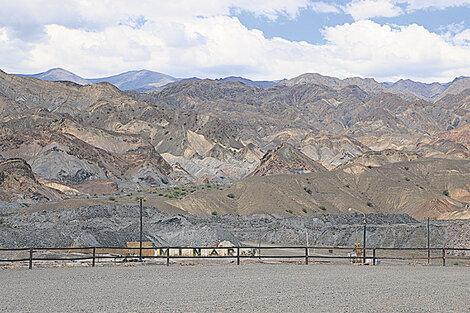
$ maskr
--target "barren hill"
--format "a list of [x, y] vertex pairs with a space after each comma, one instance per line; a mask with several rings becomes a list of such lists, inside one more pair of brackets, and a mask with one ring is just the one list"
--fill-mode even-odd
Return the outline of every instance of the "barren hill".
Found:
[[[268, 212], [288, 214], [308, 215], [322, 213], [345, 213], [349, 207], [368, 213], [390, 213], [394, 212], [407, 213], [416, 218], [437, 217], [463, 208], [470, 199], [470, 187], [467, 182], [470, 177], [470, 160], [423, 159], [410, 161], [386, 164], [379, 167], [371, 167], [360, 165], [345, 166], [332, 171], [293, 175], [279, 175], [258, 177], [254, 176], [243, 179], [235, 183], [228, 189], [203, 195], [196, 193], [177, 201], [170, 201], [171, 204], [191, 213], [209, 213], [216, 209], [219, 213], [246, 214]], [[428, 210], [430, 201], [434, 201], [433, 210]]]

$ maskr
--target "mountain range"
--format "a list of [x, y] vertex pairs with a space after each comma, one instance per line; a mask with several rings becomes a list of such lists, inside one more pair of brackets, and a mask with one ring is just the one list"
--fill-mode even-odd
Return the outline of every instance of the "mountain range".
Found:
[[[470, 200], [470, 160], [470, 88], [468, 78], [460, 78], [445, 86], [404, 81], [396, 84], [381, 84], [372, 79], [351, 78], [343, 79], [309, 74], [263, 86], [253, 86], [240, 78], [215, 80], [205, 79], [187, 79], [168, 83], [169, 78], [160, 73], [166, 87], [146, 91], [122, 90], [114, 84], [135, 88], [151, 82], [151, 73], [119, 75], [107, 78], [111, 82], [80, 84], [66, 80], [74, 75], [58, 71], [36, 77], [13, 76], [0, 71], [0, 201], [32, 204], [97, 194], [122, 194], [145, 190], [160, 206], [190, 213], [257, 213], [264, 212], [308, 214], [345, 212], [349, 204], [368, 212], [393, 212], [408, 213], [417, 218], [466, 216], [465, 206]], [[195, 192], [171, 198], [158, 190], [200, 184], [224, 186], [210, 193], [190, 187]], [[428, 100], [410, 92], [421, 93], [426, 89]]]
[[[351, 85], [355, 85], [368, 92], [387, 92], [410, 96], [429, 101], [436, 101], [449, 94], [457, 94], [470, 87], [470, 77], [463, 76], [455, 78], [452, 82], [444, 83], [426, 83], [418, 82], [408, 79], [401, 79], [392, 83], [388, 82], [380, 83], [371, 78], [365, 78], [355, 77], [343, 79], [336, 78], [313, 73], [307, 73], [288, 80], [286, 79], [270, 81], [255, 81], [241, 77], [233, 76], [217, 79], [217, 81], [226, 82], [240, 82], [246, 85], [255, 87], [266, 88], [272, 87], [278, 84], [290, 86], [306, 83], [327, 86], [334, 89], [343, 88]], [[18, 76], [37, 78], [42, 80], [55, 81], [70, 81], [78, 84], [85, 85], [103, 82], [107, 82], [112, 84], [122, 90], [136, 90], [141, 92], [158, 91], [178, 81], [187, 81], [200, 80], [196, 77], [188, 78], [176, 78], [162, 73], [146, 70], [138, 70], [130, 71], [107, 77], [99, 78], [83, 78], [71, 72], [61, 68], [54, 68], [44, 72], [35, 74], [14, 74]]]

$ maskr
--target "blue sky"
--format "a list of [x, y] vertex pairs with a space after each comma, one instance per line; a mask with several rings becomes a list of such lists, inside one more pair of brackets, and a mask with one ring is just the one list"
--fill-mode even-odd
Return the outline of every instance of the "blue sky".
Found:
[[[262, 30], [266, 38], [280, 37], [294, 41], [306, 41], [312, 44], [324, 44], [325, 40], [322, 34], [322, 29], [327, 26], [331, 27], [337, 25], [354, 22], [354, 17], [341, 11], [337, 13], [322, 13], [306, 8], [299, 10], [298, 14], [295, 18], [291, 18], [285, 15], [281, 15], [274, 21], [266, 17], [260, 16], [248, 11], [236, 12], [232, 12], [232, 16], [236, 16], [240, 21], [244, 25], [250, 29], [257, 29]], [[415, 23], [423, 26], [430, 31], [438, 34], [442, 34], [449, 30], [449, 25], [465, 28], [470, 27], [470, 5], [464, 5], [456, 7], [448, 7], [444, 9], [439, 9], [431, 7], [426, 9], [410, 12], [399, 16], [389, 17], [374, 17], [368, 19], [380, 24], [386, 24], [407, 25]], [[330, 1], [332, 4], [341, 2], [339, 1]], [[407, 7], [403, 5], [398, 5], [404, 9]], [[343, 4], [348, 1], [341, 1]]]
[[273, 79], [291, 78], [306, 72], [313, 72], [342, 78], [351, 76], [372, 77], [380, 81], [391, 81], [406, 78], [427, 82], [435, 81], [446, 82], [458, 76], [470, 76], [470, 0], [354, 0], [332, 1], [298, 0], [178, 0], [171, 1], [151, 0], [130, 1], [126, 0], [98, 0], [94, 1], [56, 0], [0, 0], [2, 5], [0, 13], [0, 69], [12, 73], [34, 73], [57, 67], [62, 67], [84, 77], [98, 77], [136, 69], [147, 69], [164, 73], [177, 77], [189, 77], [193, 76], [215, 78], [232, 75], [242, 76], [254, 79]]

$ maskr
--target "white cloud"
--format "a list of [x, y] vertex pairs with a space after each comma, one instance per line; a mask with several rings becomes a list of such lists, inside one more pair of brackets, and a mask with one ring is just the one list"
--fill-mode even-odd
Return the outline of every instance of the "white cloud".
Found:
[[[418, 25], [398, 26], [382, 25], [366, 20], [325, 28], [323, 32], [326, 43], [316, 45], [277, 38], [267, 39], [260, 30], [248, 30], [237, 18], [228, 16], [230, 5], [219, 5], [219, 1], [212, 2], [213, 6], [205, 9], [194, 7], [193, 13], [184, 8], [180, 15], [175, 5], [162, 6], [158, 12], [151, 11], [150, 2], [143, 2], [143, 10], [132, 6], [124, 13], [125, 1], [116, 1], [116, 10], [98, 6], [90, 15], [81, 13], [90, 23], [78, 19], [63, 21], [59, 17], [38, 15], [34, 21], [36, 13], [27, 11], [21, 14], [31, 15], [31, 20], [44, 26], [40, 40], [25, 40], [18, 36], [13, 27], [0, 26], [0, 68], [9, 72], [24, 73], [38, 72], [53, 67], [63, 67], [85, 77], [94, 77], [114, 74], [128, 70], [145, 68], [166, 73], [178, 77], [198, 76], [212, 78], [229, 75], [239, 75], [254, 79], [277, 79], [296, 76], [306, 72], [317, 72], [327, 75], [343, 77], [351, 76], [374, 77], [380, 80], [391, 80], [405, 77], [426, 81], [448, 81], [457, 76], [470, 74], [470, 30], [462, 29], [444, 36], [433, 33]], [[306, 2], [302, 1], [284, 2], [273, 2], [271, 9], [239, 2], [257, 14], [295, 14]], [[81, 10], [90, 9], [94, 2], [81, 1]], [[103, 13], [104, 8], [110, 11], [107, 15]], [[195, 1], [188, 1], [188, 6]]]
[[319, 2], [311, 2], [308, 6], [310, 9], [316, 12], [321, 13], [340, 13], [340, 10], [335, 6], [321, 1]]
[[427, 30], [423, 27], [415, 24], [403, 26], [380, 25], [371, 21], [361, 21], [351, 24], [347, 24], [326, 29], [324, 34], [332, 49], [331, 56], [338, 59], [341, 65], [353, 73], [360, 73], [384, 79], [409, 77], [426, 81], [438, 80], [442, 81], [449, 80], [456, 76], [463, 75], [470, 72], [470, 50], [468, 46], [454, 44], [450, 43], [440, 36]]
[[342, 8], [344, 12], [351, 15], [355, 20], [359, 20], [377, 17], [394, 17], [403, 14], [402, 9], [394, 4], [387, 0], [354, 0]]
[[470, 47], [470, 29], [467, 29], [455, 35], [453, 39], [455, 44], [464, 46], [465, 45]]
[[300, 9], [308, 7], [309, 0], [265, 0], [261, 1], [245, 0], [205, 0], [201, 1], [187, 0], [139, 0], [138, 3], [132, 0], [43, 0], [16, 0], [14, 1], [4, 1], [0, 15], [0, 25], [20, 30], [26, 30], [30, 32], [39, 32], [44, 25], [55, 24], [61, 25], [71, 28], [83, 28], [91, 30], [101, 30], [106, 27], [114, 25], [124, 20], [134, 19], [143, 16], [148, 19], [161, 21], [174, 20], [183, 21], [197, 16], [206, 17], [225, 15], [229, 15], [231, 10], [242, 10], [251, 12], [257, 15], [266, 16], [275, 20], [280, 14], [293, 18], [297, 15]]

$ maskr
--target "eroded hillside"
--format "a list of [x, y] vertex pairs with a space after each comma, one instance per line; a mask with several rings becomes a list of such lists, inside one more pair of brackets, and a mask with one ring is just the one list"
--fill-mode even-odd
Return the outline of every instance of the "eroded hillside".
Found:
[[[181, 198], [158, 200], [188, 213], [248, 213], [273, 212], [294, 214], [339, 213], [352, 206], [368, 212], [406, 212], [417, 218], [465, 216], [465, 204], [470, 201], [468, 190], [469, 123], [470, 117], [467, 78], [460, 78], [445, 86], [402, 81], [393, 86], [378, 83], [372, 79], [351, 78], [342, 80], [315, 74], [308, 74], [262, 88], [235, 80], [190, 80], [173, 83], [162, 90], [143, 93], [122, 91], [108, 83], [81, 85], [69, 82], [55, 82], [9, 75], [0, 71], [0, 155], [3, 160], [18, 159], [30, 168], [31, 173], [26, 175], [18, 169], [16, 175], [27, 177], [43, 197], [33, 196], [34, 192], [21, 189], [10, 180], [2, 185], [5, 190], [16, 190], [23, 202], [31, 203], [71, 197], [86, 197], [103, 193], [116, 194], [138, 190], [164, 189], [175, 185], [213, 184], [229, 186], [229, 190], [198, 191]], [[8, 201], [18, 201], [9, 196]]]

